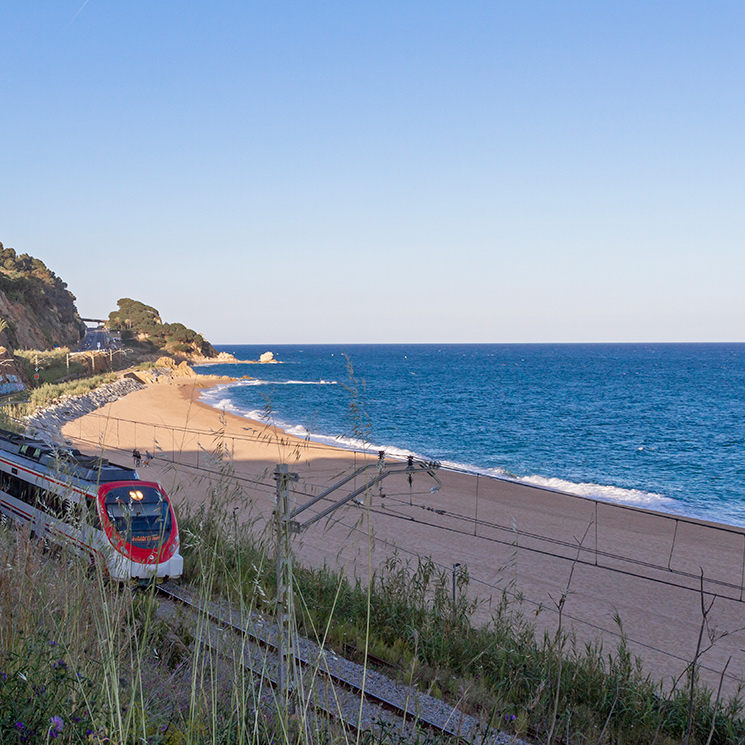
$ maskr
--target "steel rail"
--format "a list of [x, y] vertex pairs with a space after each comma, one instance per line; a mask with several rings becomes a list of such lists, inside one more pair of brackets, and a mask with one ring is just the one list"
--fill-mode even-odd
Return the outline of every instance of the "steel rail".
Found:
[[[335, 685], [358, 696], [364, 701], [396, 716], [404, 723], [409, 723], [451, 738], [460, 743], [482, 743], [521, 742], [511, 737], [505, 739], [505, 734], [490, 728], [485, 728], [474, 718], [413, 688], [401, 703], [375, 689], [382, 674], [368, 671], [356, 680], [351, 676], [331, 669], [335, 659], [342, 659], [335, 653], [319, 649], [318, 659], [314, 659], [298, 651], [294, 653], [296, 663], [303, 668], [313, 670], [315, 675], [320, 674]], [[165, 582], [156, 588], [159, 593], [204, 615], [210, 620], [247, 638], [254, 643], [273, 652], [278, 652], [278, 643], [271, 638], [272, 633], [262, 626], [255, 630], [233, 620], [232, 615], [238, 613], [229, 608], [225, 611], [210, 604], [206, 604], [189, 597], [183, 588]], [[449, 724], [443, 725], [420, 711], [412, 710], [408, 705], [413, 701], [420, 703], [434, 701], [436, 706], [449, 709], [448, 722], [454, 721], [469, 724], [467, 736]], [[345, 726], [356, 731], [365, 728], [333, 707], [314, 701], [312, 705]], [[259, 673], [276, 688], [279, 682], [265, 669]], [[265, 620], [257, 614], [251, 614], [251, 619], [264, 624]], [[375, 660], [371, 654], [368, 659]]]

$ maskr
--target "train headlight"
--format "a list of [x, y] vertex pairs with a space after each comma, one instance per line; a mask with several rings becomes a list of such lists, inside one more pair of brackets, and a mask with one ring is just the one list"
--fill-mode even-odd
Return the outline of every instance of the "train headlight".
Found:
[[132, 500], [138, 501], [142, 501], [144, 497], [143, 492], [139, 490], [130, 490], [129, 495]]

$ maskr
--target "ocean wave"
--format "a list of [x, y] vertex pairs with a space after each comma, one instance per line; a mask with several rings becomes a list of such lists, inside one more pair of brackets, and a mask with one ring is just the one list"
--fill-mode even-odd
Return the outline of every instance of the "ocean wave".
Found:
[[221, 411], [228, 412], [244, 418], [261, 421], [265, 420], [265, 412], [257, 409], [253, 410], [246, 409], [235, 405], [233, 401], [229, 398], [221, 398], [217, 396], [209, 396], [211, 397], [202, 396], [200, 400], [210, 406]]
[[610, 502], [668, 512], [680, 510], [681, 504], [678, 500], [653, 492], [648, 492], [643, 490], [591, 483], [575, 482], [553, 477], [545, 477], [537, 475], [533, 475], [514, 479], [519, 482], [547, 489], [576, 495], [606, 502]]
[[239, 388], [279, 385], [302, 385], [323, 386], [338, 385], [337, 381], [326, 380], [314, 381], [297, 381], [293, 380], [285, 381], [271, 381], [259, 379], [248, 379], [218, 385], [203, 392], [200, 397], [200, 400], [209, 405], [218, 408], [224, 408], [228, 407], [231, 412], [244, 416], [255, 418], [251, 415], [242, 411], [228, 398], [224, 394], [228, 391]]
[[[472, 464], [442, 459], [439, 464], [442, 469], [514, 482], [601, 501], [672, 513], [685, 512], [685, 505], [678, 500], [654, 492], [594, 483], [573, 482], [562, 478], [537, 475], [519, 476], [499, 467], [484, 467]], [[278, 427], [288, 434], [304, 440], [352, 451], [383, 452], [388, 458], [404, 460], [409, 457], [428, 462], [434, 459], [409, 449], [398, 446], [368, 442], [350, 435], [329, 435], [312, 432], [300, 424], [280, 419], [273, 415], [268, 416], [265, 410], [238, 406], [225, 392], [231, 388], [269, 384], [309, 384], [314, 385], [335, 384], [327, 381], [310, 382], [306, 381], [285, 381], [277, 383], [271, 381], [245, 380], [217, 386], [202, 393], [201, 401], [219, 410]]]
[[[273, 415], [268, 416], [264, 409], [251, 409], [237, 405], [231, 398], [225, 395], [226, 390], [242, 386], [267, 383], [274, 384], [270, 381], [259, 381], [249, 380], [220, 385], [203, 392], [200, 397], [200, 401], [219, 410], [278, 427], [288, 434], [302, 439], [342, 448], [348, 450], [383, 452], [389, 457], [404, 459], [410, 456], [418, 456], [412, 451], [395, 446], [374, 444], [353, 436], [343, 435], [328, 435], [312, 432], [300, 424], [283, 420]], [[310, 384], [321, 385], [336, 385], [335, 381], [320, 381]], [[304, 381], [285, 381], [278, 384], [309, 384]]]

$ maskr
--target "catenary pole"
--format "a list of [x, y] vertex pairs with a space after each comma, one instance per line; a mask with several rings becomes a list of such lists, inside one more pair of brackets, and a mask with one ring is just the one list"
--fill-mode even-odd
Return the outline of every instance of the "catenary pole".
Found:
[[[361, 466], [306, 503], [291, 510], [289, 483], [298, 480], [298, 474], [289, 472], [287, 464], [279, 464], [275, 467], [276, 495], [275, 524], [277, 540], [277, 561], [276, 572], [277, 588], [278, 660], [279, 665], [278, 678], [280, 702], [283, 712], [288, 713], [291, 698], [299, 688], [299, 681], [296, 674], [293, 575], [291, 540], [293, 534], [300, 532], [327, 516], [356, 497], [366, 493], [392, 474], [407, 474], [410, 479], [422, 469], [437, 482], [431, 489], [433, 493], [440, 490], [441, 483], [435, 472], [440, 466], [437, 462], [414, 462], [413, 457], [409, 457], [406, 464], [386, 465], [384, 455], [381, 450], [377, 462]], [[373, 470], [374, 474], [362, 487], [355, 489], [302, 523], [294, 520], [303, 512], [331, 495], [369, 470]]]
[[280, 700], [283, 710], [287, 710], [291, 690], [295, 681], [291, 680], [291, 671], [294, 667], [294, 656], [295, 650], [293, 625], [294, 621], [293, 582], [290, 539], [290, 500], [289, 483], [298, 479], [297, 473], [290, 473], [286, 464], [280, 464], [275, 467], [274, 477], [276, 481], [276, 495], [277, 499], [276, 514], [277, 554], [276, 579], [277, 583], [277, 622], [279, 627], [278, 642], [278, 659], [279, 664], [278, 677]]

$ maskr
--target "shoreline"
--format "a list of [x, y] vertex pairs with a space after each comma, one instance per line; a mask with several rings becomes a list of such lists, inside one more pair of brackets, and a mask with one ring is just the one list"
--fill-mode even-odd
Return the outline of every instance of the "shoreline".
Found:
[[[455, 463], [435, 461], [415, 452], [393, 445], [377, 445], [371, 444], [368, 453], [385, 452], [387, 459], [404, 462], [409, 454], [422, 462], [438, 462], [441, 470], [457, 474], [494, 480], [512, 484], [520, 485], [574, 499], [611, 505], [616, 508], [645, 513], [663, 518], [671, 518], [684, 522], [705, 525], [710, 527], [740, 534], [745, 534], [745, 527], [680, 512], [662, 510], [594, 496], [582, 494], [530, 481], [530, 477], [523, 477], [493, 473], [494, 469]], [[213, 405], [198, 398], [194, 402], [218, 413], [224, 413], [252, 422], [257, 425], [271, 426], [287, 437], [309, 440], [320, 445], [345, 452], [361, 454], [365, 451], [347, 438], [347, 442], [340, 442], [346, 438], [309, 433], [303, 438], [290, 430], [303, 426], [284, 423], [268, 425], [252, 417]], [[586, 484], [578, 483], [577, 486], [594, 486], [617, 489], [621, 491], [642, 491], [599, 484]], [[234, 378], [226, 378], [212, 386], [206, 386], [203, 390], [240, 381]], [[241, 364], [268, 364], [248, 361]], [[547, 481], [564, 480], [540, 477]]]
[[[288, 365], [260, 370], [227, 366], [211, 369], [239, 376], [245, 371], [260, 379], [224, 392], [233, 412], [261, 418], [267, 401], [271, 399], [276, 421], [302, 437], [301, 424], [314, 433], [354, 436], [348, 405], [354, 401], [374, 425], [371, 440], [463, 466], [609, 501], [745, 527], [745, 487], [738, 475], [741, 464], [736, 445], [743, 433], [736, 403], [726, 392], [742, 378], [745, 346], [738, 349], [723, 344], [702, 352], [688, 345], [604, 345], [594, 352], [585, 345], [503, 345], [488, 344], [425, 345], [286, 345], [273, 346], [274, 353]], [[256, 358], [265, 347], [248, 345], [220, 346], [243, 359]], [[355, 369], [346, 368], [344, 353]], [[350, 382], [355, 393], [343, 390]]]
[[[441, 461], [441, 467], [452, 472], [509, 482], [568, 496], [649, 512], [656, 514], [740, 530], [745, 530], [745, 524], [712, 517], [706, 517], [692, 509], [687, 512], [682, 510], [688, 503], [664, 495], [635, 487], [626, 487], [590, 482], [574, 482], [564, 478], [537, 475], [519, 476], [510, 473], [503, 468], [472, 465], [453, 461]], [[348, 437], [308, 432], [303, 425], [280, 420], [276, 425], [289, 436], [305, 439], [330, 447], [351, 452], [361, 452], [361, 441]], [[423, 461], [434, 460], [415, 451], [395, 445], [382, 445], [368, 443], [370, 452], [384, 451], [389, 458], [403, 460], [410, 456]], [[254, 421], [253, 412], [241, 412], [236, 408], [221, 409], [217, 404], [198, 401], [219, 412], [224, 410], [234, 416]], [[239, 377], [224, 381], [224, 385], [243, 382]], [[242, 364], [267, 364], [246, 362]], [[651, 503], [657, 506], [647, 506]]]
[[[375, 490], [369, 513], [350, 503], [328, 523], [319, 522], [294, 541], [299, 560], [315, 566], [333, 565], [364, 578], [396, 550], [403, 559], [428, 556], [446, 571], [456, 562], [469, 569], [471, 593], [487, 600], [477, 620], [488, 621], [488, 605], [497, 603], [504, 592], [523, 595], [522, 607], [528, 614], [538, 610], [538, 631], [552, 631], [557, 619], [556, 600], [569, 587], [563, 618], [572, 625], [580, 643], [601, 639], [615, 649], [620, 637], [614, 618], [617, 611], [633, 652], [640, 655], [653, 678], [669, 680], [679, 676], [694, 653], [700, 624], [699, 567], [703, 567], [705, 593], [719, 595], [711, 619], [720, 629], [733, 631], [741, 626], [745, 556], [745, 530], [635, 507], [615, 504], [503, 479], [441, 470], [442, 490], [431, 495], [428, 477], [419, 474], [411, 488], [403, 477], [386, 479], [383, 497]], [[150, 442], [157, 457], [146, 478], [157, 477], [181, 507], [200, 503], [212, 482], [203, 467], [217, 437], [231, 457], [233, 468], [246, 495], [240, 515], [270, 524], [274, 486], [272, 475], [275, 464], [283, 461], [300, 474], [295, 492], [314, 495], [363, 462], [375, 462], [378, 453], [363, 454], [300, 439], [277, 428], [218, 409], [198, 399], [200, 392], [226, 381], [211, 376], [150, 385], [64, 426], [64, 434], [83, 450], [100, 448], [114, 459], [126, 458], [136, 444], [143, 451]], [[715, 688], [728, 657], [733, 656], [723, 690], [731, 692], [745, 673], [745, 633], [738, 631], [719, 641], [702, 661], [704, 681]]]

